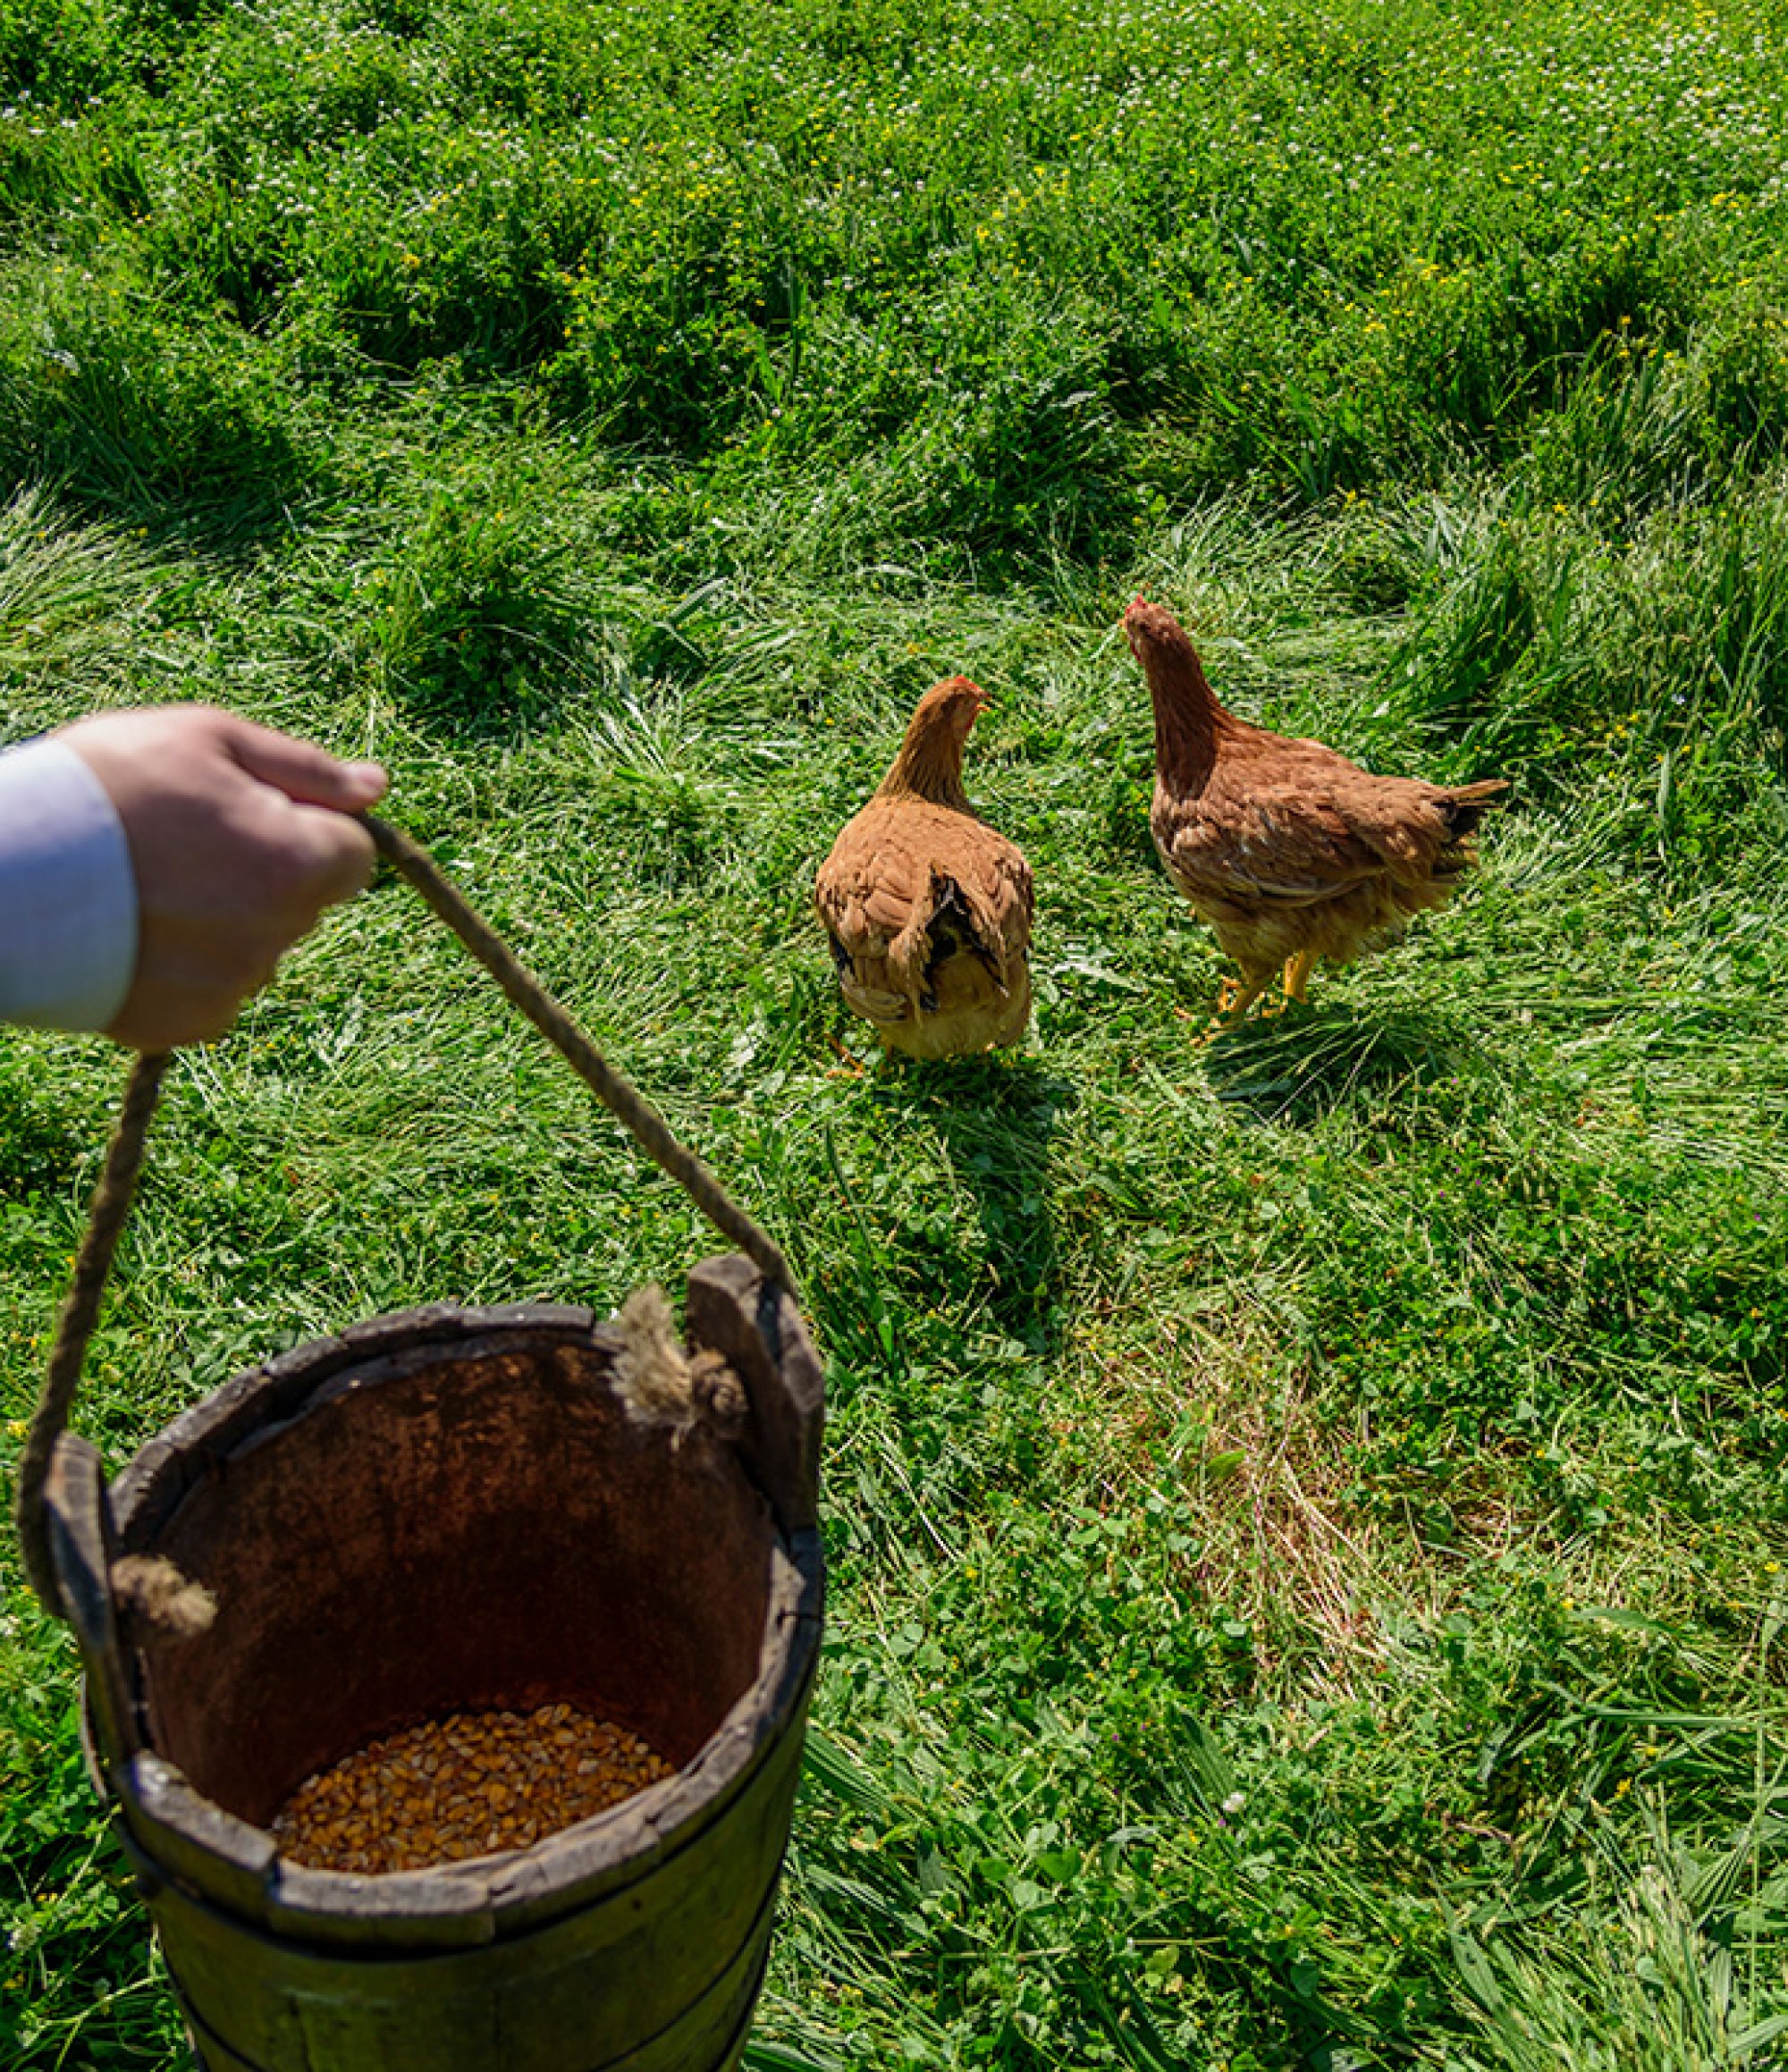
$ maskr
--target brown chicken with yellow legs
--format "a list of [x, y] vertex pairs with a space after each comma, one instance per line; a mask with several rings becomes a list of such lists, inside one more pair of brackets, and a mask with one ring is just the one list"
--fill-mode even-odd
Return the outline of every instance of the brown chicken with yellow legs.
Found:
[[1317, 960], [1346, 963], [1367, 943], [1393, 935], [1414, 913], [1442, 905], [1475, 857], [1472, 836], [1486, 802], [1507, 788], [1503, 779], [1453, 787], [1370, 773], [1320, 742], [1278, 736], [1243, 721], [1217, 702], [1187, 633], [1166, 609], [1138, 598], [1126, 612], [1124, 630], [1149, 683], [1154, 710], [1156, 778], [1150, 822], [1156, 846], [1175, 884], [1240, 967], [1240, 979], [1226, 981], [1213, 1030], [1238, 1023], [1278, 978], [1282, 998], [1269, 1012], [1303, 998]]
[[976, 685], [959, 676], [933, 686], [914, 712], [899, 753], [874, 796], [840, 832], [816, 880], [814, 903], [830, 938], [840, 985], [848, 1007], [873, 1024], [887, 1047], [920, 1059], [962, 1056], [1017, 1042], [1027, 1026], [1032, 994], [1027, 955], [1034, 902], [1031, 869], [1021, 850], [973, 812], [961, 780], [964, 745], [987, 696]]

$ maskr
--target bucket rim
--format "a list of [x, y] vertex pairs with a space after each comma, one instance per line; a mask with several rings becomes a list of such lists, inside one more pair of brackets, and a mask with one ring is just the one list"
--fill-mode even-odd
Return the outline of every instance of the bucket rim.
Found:
[[[301, 1941], [441, 1949], [493, 1941], [554, 1918], [630, 1882], [697, 1839], [762, 1770], [785, 1739], [797, 1748], [817, 1664], [823, 1617], [824, 1553], [816, 1525], [786, 1525], [741, 1448], [739, 1463], [766, 1500], [771, 1573], [756, 1674], [695, 1754], [670, 1778], [527, 1847], [408, 1872], [363, 1874], [313, 1869], [281, 1857], [272, 1832], [227, 1811], [198, 1790], [178, 1765], [147, 1744], [132, 1751], [104, 1749], [93, 1731], [90, 1662], [82, 1731], [97, 1786], [114, 1802], [141, 1877], [173, 1882], [245, 1921]], [[252, 1436], [258, 1440], [341, 1395], [367, 1368], [393, 1372], [431, 1349], [455, 1361], [515, 1348], [577, 1344], [611, 1359], [623, 1343], [619, 1332], [582, 1304], [523, 1302], [466, 1307], [438, 1302], [355, 1324], [240, 1372], [149, 1439], [111, 1486], [118, 1548], [148, 1552], [186, 1496]], [[814, 1358], [792, 1304], [784, 1300], [785, 1350]], [[139, 1688], [141, 1657], [132, 1649], [128, 1664]], [[785, 1338], [791, 1317], [799, 1343]]]

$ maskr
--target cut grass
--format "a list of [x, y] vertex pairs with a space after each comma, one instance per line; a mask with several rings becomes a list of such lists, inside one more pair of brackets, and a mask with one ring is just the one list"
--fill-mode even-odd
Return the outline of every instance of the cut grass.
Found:
[[[96, 4], [0, 14], [13, 114], [1, 117], [0, 651], [9, 738], [96, 703], [201, 695], [392, 764], [392, 806], [790, 1249], [829, 1366], [831, 1622], [776, 1954], [750, 2063], [974, 2068], [1765, 2067], [1782, 2059], [1784, 1480], [1784, 746], [1781, 56], [1750, 10], [1306, 8], [870, 10], [355, 4], [146, 13]], [[713, 1241], [397, 886], [382, 883], [302, 945], [226, 1043], [178, 1061], [79, 1419], [114, 1461], [234, 1368], [344, 1320], [422, 1300], [553, 1295], [611, 1307], [643, 1279], [676, 1280]], [[1114, 628], [1138, 588], [1187, 614], [1226, 700], [1385, 768], [1516, 779], [1465, 897], [1291, 1016], [1193, 1050], [1222, 964], [1151, 855], [1146, 696]], [[1036, 1029], [1016, 1057], [902, 1072], [842, 1015], [806, 904], [814, 865], [881, 773], [917, 693], [960, 669], [994, 695], [971, 748], [970, 792], [1037, 865]], [[176, 2064], [178, 2026], [80, 1772], [68, 1650], [11, 1570], [0, 1689], [0, 2034], [19, 2068]], [[102, 1044], [0, 1038], [0, 1318], [7, 1417], [25, 1414], [122, 1066]]]

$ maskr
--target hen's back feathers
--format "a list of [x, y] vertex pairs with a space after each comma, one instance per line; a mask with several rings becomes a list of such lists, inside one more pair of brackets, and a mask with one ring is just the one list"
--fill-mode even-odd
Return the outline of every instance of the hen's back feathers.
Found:
[[961, 781], [962, 749], [985, 695], [963, 678], [934, 686], [915, 712], [898, 757], [868, 804], [842, 830], [817, 877], [814, 896], [848, 1005], [874, 1025], [887, 1045], [922, 1058], [962, 1055], [1017, 1041], [1027, 1024], [1031, 1000], [1028, 949], [1033, 900], [1030, 867], [1019, 849], [971, 811]]

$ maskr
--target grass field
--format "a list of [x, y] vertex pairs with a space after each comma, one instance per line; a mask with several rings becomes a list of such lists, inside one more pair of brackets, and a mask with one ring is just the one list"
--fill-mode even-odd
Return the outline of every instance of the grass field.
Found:
[[[1788, 2064], [1788, 37], [1763, 2], [989, 0], [0, 0], [0, 657], [7, 737], [109, 703], [203, 696], [391, 765], [392, 806], [790, 1250], [829, 1367], [831, 1627], [755, 2072], [922, 2068], [1671, 2072]], [[237, 1367], [343, 1321], [428, 1298], [619, 1300], [714, 1247], [401, 887], [384, 881], [302, 946], [227, 1042], [179, 1059], [78, 1422], [114, 1460]], [[1195, 1048], [1224, 965], [1151, 855], [1148, 700], [1116, 624], [1139, 588], [1196, 623], [1217, 689], [1247, 715], [1412, 774], [1514, 779], [1468, 894], [1379, 958], [1319, 980], [1310, 1012]], [[991, 690], [968, 783], [1036, 865], [1038, 1014], [1023, 1053], [953, 1068], [891, 1069], [841, 1012], [806, 892], [832, 832], [881, 773], [917, 693], [958, 670]], [[12, 1566], [0, 1680], [0, 2059], [17, 2068], [174, 2067], [179, 2029], [80, 1768], [70, 1649]], [[103, 1042], [0, 1035], [0, 1323], [11, 1460], [124, 1066]]]

